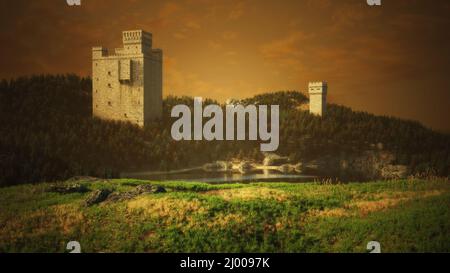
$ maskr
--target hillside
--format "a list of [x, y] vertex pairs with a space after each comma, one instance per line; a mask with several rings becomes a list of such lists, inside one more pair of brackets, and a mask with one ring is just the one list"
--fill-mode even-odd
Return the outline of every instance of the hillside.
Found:
[[[236, 142], [174, 142], [170, 135], [171, 120], [170, 109], [175, 104], [192, 104], [192, 97], [169, 97], [164, 100], [164, 119], [144, 129], [123, 123], [99, 120], [91, 117], [91, 80], [73, 75], [48, 75], [0, 81], [0, 182], [1, 186], [33, 182], [65, 180], [70, 177], [84, 175], [113, 178], [123, 171], [146, 170], [167, 170], [199, 165], [217, 160], [226, 160], [232, 158], [262, 160], [263, 155], [259, 151], [259, 143], [246, 141]], [[347, 107], [331, 105], [325, 118], [316, 117], [298, 109], [308, 98], [296, 91], [266, 93], [246, 100], [242, 103], [280, 104], [280, 147], [277, 153], [290, 157], [292, 161], [318, 166], [316, 170], [330, 176], [348, 175], [349, 180], [378, 178], [381, 169], [370, 169], [385, 164], [379, 161], [389, 157], [389, 164], [408, 166], [410, 174], [427, 173], [444, 176], [449, 175], [450, 157], [450, 136], [433, 131], [416, 122], [352, 111]]]
[[[152, 183], [165, 188], [166, 192], [141, 194], [133, 197], [128, 197], [131, 193], [150, 185], [149, 181], [127, 180], [98, 180], [85, 178], [80, 180], [62, 183], [57, 187], [78, 188], [83, 192], [55, 192], [55, 184], [23, 185], [0, 189], [0, 252], [67, 252], [66, 246], [69, 241], [79, 241], [82, 252], [252, 252], [265, 252], [367, 252], [367, 244], [371, 241], [379, 241], [382, 252], [450, 252], [450, 186], [447, 180], [434, 180], [382, 181], [375, 183], [356, 183], [333, 185], [310, 183], [301, 184], [277, 183], [212, 185], [199, 183], [168, 182]], [[86, 200], [100, 190], [113, 191], [114, 197], [95, 205], [87, 206]]]

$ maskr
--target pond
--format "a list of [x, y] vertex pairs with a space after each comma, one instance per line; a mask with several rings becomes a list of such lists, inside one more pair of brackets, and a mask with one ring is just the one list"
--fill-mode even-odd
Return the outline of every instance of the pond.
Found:
[[193, 182], [216, 183], [233, 183], [244, 182], [248, 183], [253, 182], [289, 182], [293, 183], [308, 182], [315, 181], [316, 176], [297, 174], [290, 174], [282, 173], [277, 171], [269, 170], [254, 171], [254, 172], [244, 174], [236, 172], [209, 172], [201, 170], [195, 170], [191, 171], [170, 173], [145, 172], [125, 173], [120, 174], [121, 178], [129, 178], [150, 180], [157, 181], [182, 181]]

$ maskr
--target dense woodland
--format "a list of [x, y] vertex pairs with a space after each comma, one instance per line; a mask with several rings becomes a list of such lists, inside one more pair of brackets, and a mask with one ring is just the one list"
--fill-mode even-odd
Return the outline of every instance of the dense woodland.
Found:
[[[246, 141], [189, 141], [173, 142], [169, 131], [174, 120], [169, 116], [172, 106], [180, 103], [192, 105], [193, 97], [169, 97], [165, 99], [163, 119], [143, 129], [126, 123], [107, 121], [92, 118], [91, 93], [91, 80], [73, 75], [20, 77], [11, 81], [4, 80], [0, 82], [0, 186], [27, 183], [62, 180], [75, 176], [87, 175], [105, 177], [117, 177], [121, 171], [150, 170], [167, 170], [198, 165], [216, 160], [228, 160], [232, 158], [260, 160], [263, 156], [259, 150], [259, 143]], [[320, 157], [361, 151], [368, 148], [370, 144], [382, 143], [385, 149], [394, 153], [399, 164], [408, 165], [414, 173], [430, 169], [440, 175], [448, 175], [450, 162], [450, 136], [427, 129], [417, 122], [353, 111], [349, 108], [330, 104], [326, 117], [320, 118], [298, 109], [307, 99], [302, 93], [292, 91], [263, 94], [241, 101], [241, 103], [280, 104], [280, 144], [278, 154], [289, 156], [293, 161], [307, 161]]]

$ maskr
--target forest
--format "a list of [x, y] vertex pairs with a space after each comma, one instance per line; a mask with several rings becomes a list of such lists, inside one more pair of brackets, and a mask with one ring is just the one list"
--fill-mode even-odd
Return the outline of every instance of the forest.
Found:
[[[108, 178], [118, 177], [121, 172], [144, 170], [169, 170], [200, 165], [211, 161], [236, 159], [259, 160], [263, 158], [258, 141], [174, 141], [171, 136], [171, 126], [175, 119], [170, 117], [171, 108], [178, 104], [193, 105], [193, 97], [165, 97], [163, 104], [163, 119], [141, 128], [128, 123], [102, 120], [92, 117], [91, 79], [70, 75], [43, 75], [18, 78], [0, 81], [0, 186], [47, 181], [62, 181], [74, 176], [92, 176]], [[450, 135], [434, 131], [414, 121], [354, 111], [347, 107], [332, 104], [328, 105], [327, 115], [322, 118], [311, 115], [306, 111], [301, 110], [301, 105], [308, 102], [306, 95], [296, 91], [277, 91], [258, 95], [238, 101], [243, 104], [280, 105], [280, 142], [277, 154], [287, 156], [294, 161], [306, 162], [323, 157], [355, 153], [366, 150], [371, 144], [381, 143], [384, 149], [393, 153], [397, 164], [407, 165], [413, 174], [432, 169], [436, 175], [448, 176], [450, 163]], [[204, 105], [218, 102], [205, 98]]]

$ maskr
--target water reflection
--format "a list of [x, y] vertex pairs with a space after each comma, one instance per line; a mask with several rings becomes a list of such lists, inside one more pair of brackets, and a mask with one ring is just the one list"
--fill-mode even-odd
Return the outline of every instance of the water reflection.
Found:
[[306, 182], [313, 181], [317, 176], [302, 175], [300, 174], [286, 174], [271, 170], [265, 170], [244, 174], [232, 172], [207, 172], [198, 170], [184, 173], [157, 173], [151, 172], [125, 173], [121, 174], [121, 178], [129, 178], [150, 180], [157, 181], [181, 181], [194, 182], [217, 183], [257, 182]]

